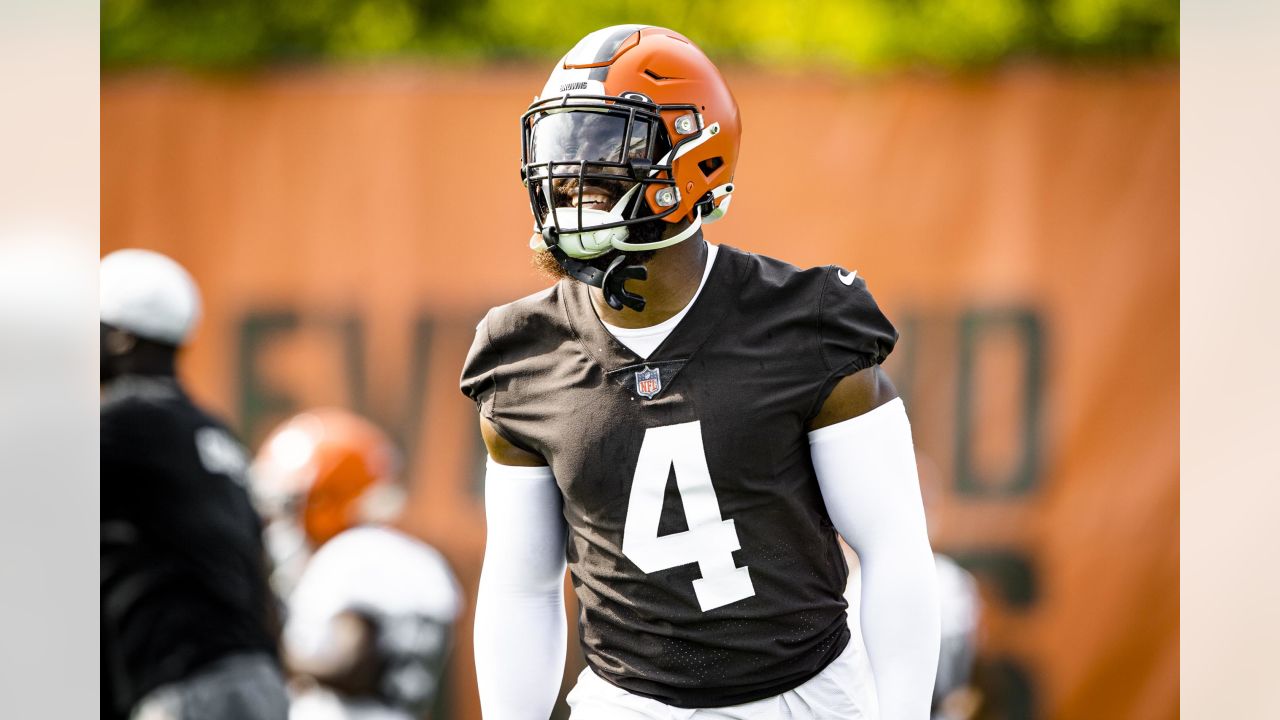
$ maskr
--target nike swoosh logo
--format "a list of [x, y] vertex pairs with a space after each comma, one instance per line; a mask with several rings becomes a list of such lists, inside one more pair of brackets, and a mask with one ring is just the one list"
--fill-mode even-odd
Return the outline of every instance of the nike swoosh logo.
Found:
[[847, 286], [851, 285], [856, 277], [857, 273], [856, 270], [850, 273], [847, 273], [841, 270], [842, 271], [838, 271], [838, 279]]

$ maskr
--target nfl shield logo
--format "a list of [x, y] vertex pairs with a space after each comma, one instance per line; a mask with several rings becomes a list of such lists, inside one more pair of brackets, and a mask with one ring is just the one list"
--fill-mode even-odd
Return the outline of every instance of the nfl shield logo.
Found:
[[661, 391], [662, 387], [659, 368], [646, 368], [635, 373], [636, 387], [637, 393], [647, 399], [651, 399]]

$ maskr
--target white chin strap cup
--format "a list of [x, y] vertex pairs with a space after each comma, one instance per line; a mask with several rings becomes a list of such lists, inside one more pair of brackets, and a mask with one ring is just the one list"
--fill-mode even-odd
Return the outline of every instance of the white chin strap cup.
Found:
[[[579, 232], [561, 232], [558, 236], [559, 246], [568, 256], [580, 259], [589, 259], [600, 256], [612, 248], [626, 252], [635, 252], [659, 249], [675, 245], [689, 238], [699, 231], [703, 223], [701, 209], [695, 207], [695, 217], [688, 227], [671, 237], [648, 243], [638, 243], [626, 242], [628, 235], [628, 228], [624, 226]], [[536, 250], [546, 250], [547, 246], [542, 235], [535, 232], [530, 241], [530, 248]], [[576, 210], [571, 208], [556, 208], [557, 217], [571, 213], [576, 223]], [[572, 227], [560, 217], [560, 228]], [[586, 221], [588, 210], [584, 210], [583, 220]], [[589, 212], [604, 214], [604, 211], [594, 210]]]
[[[589, 228], [579, 232], [578, 217], [579, 209], [570, 207], [558, 207], [553, 210], [555, 221], [549, 215], [544, 221], [543, 226], [559, 227], [558, 245], [570, 257], [585, 259], [597, 257], [611, 249], [616, 243], [624, 241], [628, 235], [628, 228], [624, 226], [596, 229], [592, 228], [622, 220], [611, 211], [585, 208], [581, 209], [582, 227]], [[625, 198], [614, 206], [615, 211], [624, 204]]]
[[[607, 211], [591, 208], [557, 207], [543, 219], [542, 227], [558, 227], [560, 231], [557, 238], [558, 245], [565, 254], [578, 259], [590, 259], [602, 255], [625, 241], [628, 236], [628, 228], [624, 226], [605, 228], [598, 227], [623, 221], [622, 213], [632, 196], [642, 185], [637, 184], [629, 190]], [[543, 237], [536, 231], [530, 242], [531, 248], [536, 250], [547, 249]], [[579, 212], [581, 212], [582, 225], [586, 230], [578, 231]]]
[[[628, 232], [625, 226], [577, 232], [561, 232], [559, 236], [559, 246], [567, 255], [580, 259], [588, 259], [600, 256], [612, 248], [626, 252], [633, 252], [660, 249], [680, 243], [697, 233], [703, 224], [717, 221], [726, 214], [731, 200], [732, 184], [726, 184], [712, 190], [713, 199], [724, 198], [704, 220], [700, 206], [695, 206], [694, 220], [685, 229], [671, 237], [648, 243], [637, 243], [627, 242]], [[577, 210], [573, 208], [556, 208], [554, 212], [561, 228], [571, 230], [577, 227]], [[612, 211], [607, 212], [593, 209], [582, 209], [584, 223], [589, 219], [599, 219], [599, 224], [616, 221]], [[530, 248], [536, 250], [546, 250], [547, 246], [541, 234], [535, 232], [530, 241]], [[620, 208], [625, 202], [625, 197], [614, 208]], [[549, 215], [543, 226], [551, 225]]]

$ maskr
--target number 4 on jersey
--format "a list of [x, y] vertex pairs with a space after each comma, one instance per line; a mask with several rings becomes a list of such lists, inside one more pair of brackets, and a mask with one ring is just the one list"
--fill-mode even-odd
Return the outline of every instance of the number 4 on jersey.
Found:
[[[732, 552], [741, 548], [734, 521], [722, 519], [705, 455], [699, 421], [647, 429], [642, 443], [630, 495], [623, 540], [623, 553], [646, 574], [697, 562], [703, 577], [692, 582], [701, 609], [705, 612], [755, 595], [748, 567], [735, 567]], [[673, 468], [688, 527], [687, 531], [658, 536], [659, 523], [668, 479]]]

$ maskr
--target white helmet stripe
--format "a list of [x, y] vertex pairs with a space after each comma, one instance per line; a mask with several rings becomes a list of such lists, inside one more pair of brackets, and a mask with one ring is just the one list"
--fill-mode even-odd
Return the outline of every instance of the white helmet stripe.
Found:
[[591, 64], [605, 61], [611, 58], [617, 52], [623, 41], [647, 26], [634, 24], [607, 27], [588, 34], [565, 56], [563, 63], [577, 65]]

